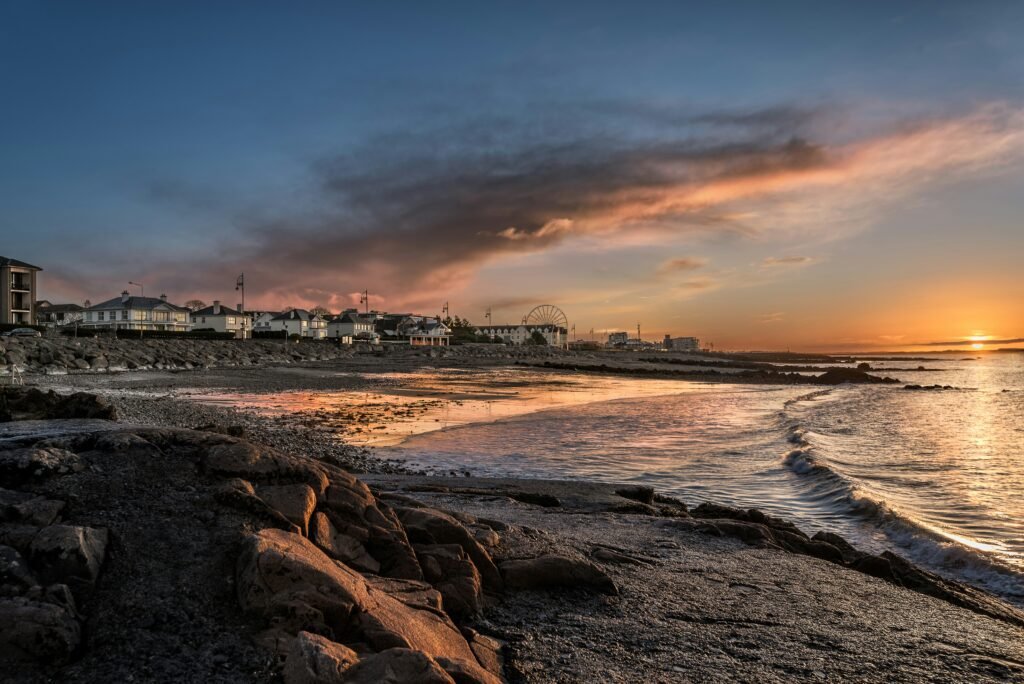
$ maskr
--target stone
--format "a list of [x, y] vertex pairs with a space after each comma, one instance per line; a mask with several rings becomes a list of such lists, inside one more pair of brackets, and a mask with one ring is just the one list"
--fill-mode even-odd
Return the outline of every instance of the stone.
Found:
[[484, 598], [480, 573], [459, 544], [414, 545], [427, 580], [441, 593], [446, 611], [457, 617], [467, 617], [478, 614], [483, 607]]
[[609, 595], [617, 595], [618, 591], [612, 579], [597, 566], [589, 562], [556, 555], [545, 555], [532, 559], [504, 561], [500, 567], [507, 589], [539, 589], [559, 587], [587, 587]]
[[345, 681], [345, 672], [359, 661], [359, 656], [349, 648], [319, 635], [303, 631], [292, 641], [282, 674], [285, 684], [332, 684]]
[[66, 450], [52, 447], [29, 447], [0, 451], [0, 478], [5, 484], [25, 482], [30, 480], [62, 475], [80, 471], [83, 467], [79, 456]]
[[63, 509], [65, 504], [61, 501], [48, 499], [42, 496], [37, 496], [6, 508], [0, 515], [0, 519], [42, 527], [52, 524], [57, 518]]
[[368, 583], [362, 576], [330, 558], [304, 537], [274, 529], [266, 529], [248, 538], [238, 560], [236, 587], [241, 608], [275, 622], [278, 629], [296, 634], [300, 631], [313, 631], [324, 634], [344, 634], [347, 640], [363, 642], [376, 651], [397, 647], [422, 651], [434, 658], [443, 657], [474, 673], [484, 681], [498, 681], [480, 666], [468, 643], [448, 617], [434, 610], [414, 608]]
[[24, 597], [0, 599], [0, 663], [7, 662], [39, 661], [52, 664], [65, 662], [79, 645], [81, 633], [80, 627], [71, 610], [58, 604], [34, 601]]
[[331, 482], [321, 503], [328, 517], [338, 532], [358, 540], [380, 565], [380, 573], [395, 578], [423, 580], [422, 572], [404, 528], [393, 510], [385, 504], [377, 501], [365, 485], [347, 473], [343, 473], [343, 478], [331, 472]]
[[104, 559], [108, 538], [107, 529], [65, 525], [52, 525], [39, 531], [30, 545], [30, 556], [33, 567], [37, 569], [40, 579], [48, 583], [60, 582], [75, 585], [91, 585], [97, 579]]
[[365, 572], [378, 573], [380, 569], [380, 563], [370, 555], [360, 541], [348, 535], [338, 532], [325, 514], [321, 512], [315, 512], [312, 517], [308, 537], [329, 556], [344, 563], [357, 570]]
[[21, 554], [12, 547], [0, 544], [0, 585], [7, 585], [17, 587], [25, 590], [38, 584]]
[[244, 441], [232, 441], [212, 445], [205, 453], [203, 464], [205, 469], [210, 473], [238, 477], [258, 482], [290, 480], [304, 483], [313, 488], [315, 494], [319, 496], [327, 487], [328, 479], [325, 473], [312, 462], [304, 460]]
[[470, 628], [464, 628], [463, 633], [469, 643], [472, 650], [481, 664], [487, 671], [495, 673], [504, 671], [504, 657], [502, 652], [503, 646], [501, 642], [493, 638], [484, 635]]
[[455, 684], [455, 680], [443, 669], [439, 663], [424, 652], [405, 648], [392, 648], [364, 658], [348, 670], [343, 681], [350, 684], [405, 684], [413, 682], [417, 684]]
[[298, 527], [305, 536], [308, 532], [310, 518], [317, 504], [316, 496], [312, 488], [305, 484], [291, 484], [258, 487], [256, 494], [268, 505]]
[[500, 591], [503, 586], [502, 576], [488, 553], [483, 547], [463, 525], [453, 517], [432, 509], [408, 508], [398, 508], [396, 511], [411, 541], [418, 544], [430, 545], [437, 544], [457, 544], [461, 546], [478, 571], [485, 588], [492, 591]]
[[214, 494], [215, 499], [221, 503], [243, 511], [254, 513], [289, 531], [301, 532], [300, 528], [277, 510], [269, 505], [257, 495], [254, 486], [246, 480], [239, 478], [232, 478], [221, 485]]

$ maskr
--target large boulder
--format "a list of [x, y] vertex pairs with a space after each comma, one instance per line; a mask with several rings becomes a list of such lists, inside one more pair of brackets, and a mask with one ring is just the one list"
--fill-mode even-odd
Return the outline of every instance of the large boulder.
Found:
[[461, 546], [457, 544], [414, 545], [426, 578], [442, 595], [445, 608], [450, 614], [459, 617], [467, 617], [479, 613], [484, 604], [484, 598], [481, 577], [476, 567]]
[[363, 544], [355, 538], [337, 531], [327, 516], [321, 512], [316, 512], [312, 518], [308, 536], [315, 544], [329, 556], [346, 564], [360, 571], [375, 573], [380, 571], [380, 563], [369, 554]]
[[415, 608], [368, 584], [362, 576], [328, 557], [303, 536], [267, 528], [248, 539], [238, 561], [237, 586], [239, 601], [244, 609], [274, 622], [277, 633], [290, 633], [293, 637], [300, 631], [312, 631], [323, 634], [345, 635], [346, 640], [363, 642], [376, 651], [398, 647], [421, 651], [434, 658], [444, 658], [473, 673], [479, 682], [498, 682], [497, 678], [482, 668], [468, 643], [448, 617], [441, 611]]
[[37, 660], [52, 663], [64, 662], [77, 649], [80, 639], [80, 627], [70, 608], [55, 603], [37, 602], [24, 597], [0, 598], [0, 663]]
[[500, 591], [503, 585], [502, 577], [489, 554], [462, 523], [451, 516], [436, 510], [424, 508], [395, 508], [409, 538], [413, 543], [425, 545], [448, 544], [455, 544], [461, 547], [475, 566], [480, 575], [484, 587], [489, 590]]
[[288, 484], [258, 487], [256, 494], [271, 507], [300, 529], [304, 535], [308, 532], [310, 518], [317, 504], [317, 498], [312, 488], [306, 484]]
[[442, 668], [438, 661], [423, 652], [404, 648], [391, 648], [365, 658], [346, 672], [346, 676], [340, 681], [350, 684], [405, 684], [414, 682], [418, 684], [456, 684], [456, 680]]
[[319, 635], [304, 631], [299, 633], [292, 643], [285, 662], [283, 677], [285, 684], [333, 684], [345, 681], [345, 672], [359, 661], [359, 656], [349, 648]]
[[31, 543], [30, 552], [31, 562], [41, 579], [48, 583], [60, 582], [75, 586], [90, 585], [95, 582], [99, 574], [105, 555], [108, 538], [107, 530], [80, 526], [62, 525], [52, 525], [39, 531]]

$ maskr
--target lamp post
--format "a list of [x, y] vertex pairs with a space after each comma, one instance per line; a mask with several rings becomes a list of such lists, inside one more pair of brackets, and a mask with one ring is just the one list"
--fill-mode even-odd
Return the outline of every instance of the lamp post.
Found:
[[142, 284], [131, 281], [129, 281], [129, 285], [132, 285], [140, 287], [140, 296], [144, 296], [144, 285]]
[[243, 332], [243, 340], [250, 334], [246, 327], [247, 316], [245, 312], [245, 290], [244, 271], [236, 278], [236, 291], [241, 291], [241, 308]]

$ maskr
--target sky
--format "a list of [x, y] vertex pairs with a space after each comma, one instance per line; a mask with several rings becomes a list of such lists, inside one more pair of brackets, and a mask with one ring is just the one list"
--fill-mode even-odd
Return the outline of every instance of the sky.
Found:
[[473, 322], [519, 322], [534, 305], [553, 304], [563, 309], [580, 340], [639, 327], [644, 339], [693, 335], [721, 349], [855, 350], [925, 348], [982, 341], [990, 346], [1024, 337], [1024, 73], [1024, 4], [1015, 2], [403, 3], [0, 0], [0, 254], [39, 265], [40, 297], [55, 301], [102, 301], [142, 282], [147, 294], [236, 304], [235, 277], [246, 273], [246, 308], [355, 307], [366, 289], [373, 309], [436, 314], [443, 308]]

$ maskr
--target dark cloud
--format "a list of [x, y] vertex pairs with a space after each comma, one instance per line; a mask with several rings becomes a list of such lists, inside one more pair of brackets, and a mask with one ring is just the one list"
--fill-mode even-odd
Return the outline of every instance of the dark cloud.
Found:
[[[591, 130], [550, 140], [547, 129], [540, 134], [507, 128], [494, 121], [447, 127], [428, 135], [403, 132], [378, 138], [347, 152], [322, 158], [311, 164], [311, 182], [316, 200], [310, 204], [306, 190], [294, 210], [280, 209], [270, 218], [239, 210], [232, 229], [243, 238], [187, 263], [170, 265], [155, 277], [193, 289], [209, 289], [223, 280], [223, 271], [245, 271], [270, 299], [329, 301], [332, 294], [371, 290], [382, 302], [406, 306], [434, 300], [443, 292], [466, 281], [480, 265], [504, 256], [546, 250], [574, 236], [595, 235], [604, 240], [626, 240], [636, 230], [746, 235], [751, 230], [700, 194], [716, 184], [734, 186], [829, 165], [823, 147], [783, 132], [762, 130], [758, 122], [802, 121], [807, 115], [795, 109], [780, 108], [746, 113], [681, 114], [684, 119], [729, 123], [741, 129], [723, 138], [683, 129], [651, 140]], [[193, 210], [219, 208], [217, 197], [184, 184], [163, 181], [149, 186], [150, 197], [162, 203], [177, 199]]]
[[814, 258], [806, 256], [785, 256], [783, 257], [767, 257], [762, 261], [762, 265], [771, 267], [776, 266], [791, 266], [804, 265], [812, 262]]

